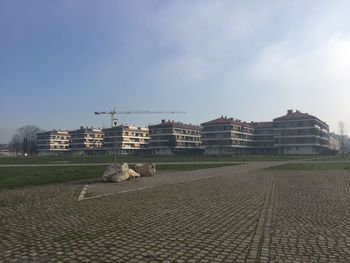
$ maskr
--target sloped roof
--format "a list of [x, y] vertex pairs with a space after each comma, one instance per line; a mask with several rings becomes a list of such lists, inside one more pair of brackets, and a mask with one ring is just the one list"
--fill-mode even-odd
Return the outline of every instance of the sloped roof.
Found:
[[232, 118], [222, 117], [215, 119], [201, 124], [202, 126], [217, 125], [231, 124], [235, 125], [248, 127], [252, 128], [254, 127], [250, 124], [246, 122], [241, 122], [243, 121], [236, 120]]
[[301, 119], [318, 119], [314, 116], [310, 115], [307, 113], [303, 113], [299, 111], [294, 111], [296, 112], [288, 113], [280, 117], [274, 119], [274, 121], [286, 120]]
[[280, 117], [274, 119], [273, 121], [281, 121], [294, 120], [311, 119], [315, 119], [326, 125], [328, 125], [323, 121], [322, 121], [318, 118], [314, 116], [307, 113], [303, 113], [299, 111], [298, 110], [294, 112], [290, 110], [287, 114]]
[[180, 122], [170, 121], [162, 121], [162, 123], [154, 125], [148, 125], [149, 129], [156, 128], [176, 128], [185, 129], [196, 130], [200, 130], [201, 128], [200, 126], [189, 124], [185, 124]]

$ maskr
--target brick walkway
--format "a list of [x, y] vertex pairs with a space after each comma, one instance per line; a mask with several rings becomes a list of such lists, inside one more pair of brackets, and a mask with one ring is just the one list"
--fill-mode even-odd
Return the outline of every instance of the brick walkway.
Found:
[[76, 202], [82, 188], [82, 184], [74, 183], [35, 187], [0, 192], [0, 262], [350, 262], [350, 172], [343, 171], [323, 172], [305, 172], [269, 171], [258, 169], [263, 167], [235, 166], [211, 169], [209, 173], [218, 175], [205, 178], [154, 185], [149, 188]]

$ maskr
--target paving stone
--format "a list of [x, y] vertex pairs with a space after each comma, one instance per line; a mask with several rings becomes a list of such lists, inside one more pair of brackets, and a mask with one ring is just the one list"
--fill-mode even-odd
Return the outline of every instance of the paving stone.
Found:
[[[257, 258], [261, 262], [350, 262], [350, 173], [344, 170], [324, 171], [274, 171], [242, 168], [242, 172], [237, 172], [237, 168], [226, 167], [211, 169], [216, 176], [194, 180], [184, 181], [181, 174], [181, 181], [172, 180], [143, 190], [126, 192], [79, 202], [75, 201], [82, 187], [78, 182], [0, 191], [0, 262], [256, 262]], [[200, 177], [197, 170], [193, 177]]]

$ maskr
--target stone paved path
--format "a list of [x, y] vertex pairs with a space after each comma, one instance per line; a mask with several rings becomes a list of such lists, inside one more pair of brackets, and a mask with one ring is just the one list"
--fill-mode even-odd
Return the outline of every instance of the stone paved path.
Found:
[[129, 181], [126, 181], [120, 184], [116, 183], [92, 182], [94, 183], [88, 185], [84, 188], [85, 194], [80, 196], [80, 199], [88, 199], [119, 193], [142, 190], [164, 185], [182, 183], [195, 180], [200, 180], [208, 178], [226, 175], [230, 174], [232, 177], [236, 174], [247, 173], [258, 169], [262, 169], [281, 164], [281, 162], [254, 162], [252, 163], [241, 163], [235, 166], [226, 166], [224, 167], [190, 171], [178, 172], [162, 172], [153, 177], [143, 177], [135, 178]]
[[[180, 180], [130, 192], [117, 193], [100, 198], [77, 201], [82, 185], [78, 183], [61, 184], [25, 188], [0, 192], [0, 262], [350, 262], [350, 172], [337, 170], [329, 172], [299, 172], [262, 170], [263, 166], [250, 166], [214, 168], [209, 171], [179, 173]], [[197, 174], [209, 175], [205, 178], [196, 178]], [[194, 180], [183, 180], [184, 174]]]

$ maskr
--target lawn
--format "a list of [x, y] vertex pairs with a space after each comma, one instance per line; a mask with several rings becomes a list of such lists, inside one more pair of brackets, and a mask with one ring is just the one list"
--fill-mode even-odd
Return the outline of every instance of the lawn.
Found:
[[[66, 182], [70, 181], [85, 180], [87, 181], [101, 178], [104, 171], [107, 166], [92, 166], [65, 166], [43, 167], [0, 167], [0, 189], [10, 189], [27, 186], [36, 185], [40, 185]], [[233, 164], [218, 163], [214, 164], [164, 164], [156, 166], [157, 171], [180, 171], [204, 169], [231, 165]]]
[[[159, 163], [160, 162], [228, 162], [267, 161], [277, 161], [294, 160], [312, 158], [309, 156], [296, 156], [260, 155], [238, 156], [219, 156], [197, 155], [178, 155], [156, 156], [152, 155], [148, 156], [135, 156], [117, 155], [117, 162], [126, 162], [130, 163], [145, 162]], [[111, 163], [114, 161], [114, 157], [110, 155], [90, 156], [70, 156], [44, 156], [22, 157], [0, 157], [0, 164], [40, 164], [79, 163]]]
[[103, 174], [105, 166], [66, 166], [62, 167], [0, 167], [0, 189], [7, 188], [14, 188], [33, 185], [39, 185], [55, 183], [59, 183], [69, 181], [94, 179]]

